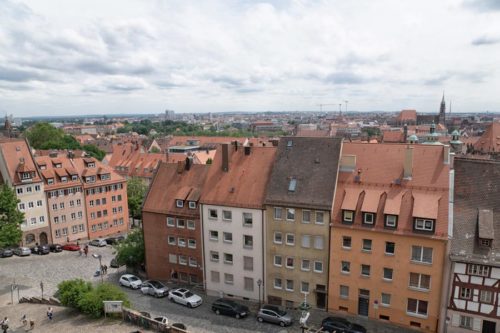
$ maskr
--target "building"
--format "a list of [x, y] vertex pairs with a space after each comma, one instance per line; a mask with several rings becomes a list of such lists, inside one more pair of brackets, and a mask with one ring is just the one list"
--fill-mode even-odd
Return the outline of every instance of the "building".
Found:
[[342, 138], [281, 137], [277, 154], [267, 189], [266, 204], [266, 288], [267, 301], [271, 304], [284, 305], [289, 308], [297, 308], [307, 297], [307, 303], [315, 307], [327, 309], [330, 215], [337, 181], [338, 165], [342, 144]]
[[453, 237], [451, 241], [451, 249], [450, 253], [452, 274], [449, 279], [448, 310], [448, 331], [458, 333], [476, 331], [487, 333], [497, 333], [500, 329], [500, 181], [500, 162], [474, 159], [456, 158], [455, 165], [454, 214]]
[[39, 172], [35, 164], [27, 141], [20, 139], [0, 141], [0, 171], [4, 182], [9, 186], [13, 188], [19, 200], [18, 209], [25, 214], [25, 219], [21, 226], [23, 233], [22, 246], [35, 246], [35, 244], [47, 244], [53, 241], [50, 232], [44, 189], [44, 184]]
[[79, 173], [75, 167], [71, 153], [68, 155], [53, 153], [47, 156], [39, 156], [34, 159], [40, 171], [44, 184], [44, 189], [46, 197], [49, 216], [51, 236], [55, 243], [64, 243], [75, 242], [78, 240], [88, 239], [87, 216], [85, 206], [85, 199], [82, 182]]
[[495, 121], [490, 124], [480, 138], [474, 143], [473, 148], [474, 153], [484, 154], [497, 155], [500, 153], [500, 121]]
[[265, 234], [264, 226], [266, 222], [264, 203], [267, 183], [276, 153], [276, 147], [261, 147], [241, 146], [236, 142], [231, 145], [223, 144], [219, 147], [209, 171], [203, 190], [201, 198], [201, 215], [203, 226], [203, 240], [205, 283], [205, 287], [208, 294], [229, 296], [255, 300], [263, 299], [261, 287], [266, 284], [264, 272]]
[[330, 259], [328, 306], [329, 311], [343, 311], [377, 320], [378, 319], [427, 332], [442, 331], [437, 327], [443, 321], [445, 305], [443, 291], [443, 280], [446, 280], [447, 242], [449, 234], [449, 188], [451, 179], [449, 146], [420, 145], [344, 143], [331, 222]]
[[143, 227], [145, 247], [146, 268], [149, 278], [164, 280], [175, 280], [182, 283], [201, 283], [203, 279], [202, 239], [199, 202], [201, 192], [209, 168], [207, 165], [193, 164], [189, 158], [183, 162], [175, 163], [161, 163], [151, 185], [143, 205]]

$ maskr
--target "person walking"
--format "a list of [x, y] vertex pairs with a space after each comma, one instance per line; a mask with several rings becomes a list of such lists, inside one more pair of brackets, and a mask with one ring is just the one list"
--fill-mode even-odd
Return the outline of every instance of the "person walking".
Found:
[[8, 317], [6, 317], [0, 322], [0, 326], [3, 332], [3, 333], [7, 333], [7, 331], [9, 328], [9, 321]]
[[47, 318], [48, 316], [49, 321], [51, 321], [53, 317], [53, 311], [52, 307], [48, 307], [47, 314]]
[[108, 269], [107, 265], [103, 265], [104, 274], [107, 274], [107, 269]]
[[88, 254], [89, 250], [88, 245], [85, 245], [84, 250], [85, 256], [88, 257]]

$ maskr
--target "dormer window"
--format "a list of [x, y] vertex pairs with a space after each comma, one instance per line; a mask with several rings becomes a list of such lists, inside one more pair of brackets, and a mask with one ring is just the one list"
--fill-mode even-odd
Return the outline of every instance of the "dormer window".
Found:
[[192, 201], [189, 201], [189, 209], [196, 209], [196, 202]]
[[295, 192], [296, 188], [297, 180], [295, 178], [291, 178], [289, 184], [288, 191], [291, 192]]
[[421, 231], [430, 232], [434, 232], [435, 222], [435, 220], [429, 219], [415, 218], [414, 223], [414, 230]]
[[347, 223], [353, 223], [354, 219], [354, 211], [348, 210], [343, 210], [342, 214], [343, 214], [342, 218], [342, 222]]
[[100, 180], [109, 180], [111, 177], [109, 173], [105, 174], [101, 174], [100, 176]]
[[62, 177], [61, 178], [61, 182], [66, 183], [68, 180], [69, 179], [65, 176], [64, 176]]
[[479, 242], [480, 246], [487, 247], [491, 247], [492, 241], [491, 239], [479, 239]]
[[397, 226], [397, 220], [398, 216], [396, 215], [386, 215], [385, 217], [385, 221], [384, 226], [387, 228], [396, 228]]
[[95, 168], [95, 163], [93, 162], [91, 162], [87, 164], [87, 167], [90, 168]]
[[46, 170], [46, 165], [41, 165], [39, 166], [41, 170]]
[[375, 221], [375, 218], [376, 214], [372, 213], [363, 213], [363, 224], [368, 225], [374, 225]]
[[184, 207], [184, 201], [180, 199], [177, 199], [176, 202], [176, 207], [179, 208], [180, 208]]
[[61, 163], [57, 163], [56, 165], [55, 163], [55, 168], [61, 168], [62, 166], [62, 164]]
[[89, 176], [85, 178], [86, 183], [94, 183], [95, 181], [95, 176]]
[[49, 178], [48, 180], [47, 178], [47, 184], [50, 185], [54, 184], [54, 179], [53, 178]]
[[72, 175], [71, 179], [73, 180], [71, 181], [77, 181], [78, 180], [78, 176], [76, 175]]
[[22, 180], [27, 180], [32, 178], [32, 174], [29, 172], [24, 172], [20, 174], [22, 175], [21, 176]]

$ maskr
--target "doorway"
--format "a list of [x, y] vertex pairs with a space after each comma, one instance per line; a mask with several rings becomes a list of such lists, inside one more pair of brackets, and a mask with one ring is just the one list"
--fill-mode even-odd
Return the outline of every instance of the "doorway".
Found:
[[368, 316], [369, 310], [369, 290], [361, 289], [359, 290], [358, 303], [358, 314], [362, 316]]
[[316, 285], [316, 307], [320, 309], [325, 309], [326, 307], [326, 289], [325, 285]]
[[483, 320], [482, 323], [482, 333], [495, 333], [496, 331], [496, 323], [491, 321], [485, 320]]
[[39, 237], [40, 243], [39, 241], [40, 245], [44, 245], [48, 244], [48, 238], [46, 233], [45, 232], [41, 232], [43, 233], [40, 233]]

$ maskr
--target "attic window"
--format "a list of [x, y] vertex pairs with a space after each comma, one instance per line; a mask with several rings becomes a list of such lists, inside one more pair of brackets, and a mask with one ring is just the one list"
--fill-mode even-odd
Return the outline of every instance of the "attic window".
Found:
[[61, 178], [61, 182], [66, 183], [68, 179], [66, 178], [68, 177], [64, 176], [62, 177]]
[[23, 180], [30, 179], [32, 178], [31, 173], [29, 172], [25, 172], [21, 174]]
[[192, 209], [196, 209], [196, 202], [194, 201], [189, 201], [189, 208]]
[[57, 163], [56, 165], [55, 163], [55, 168], [61, 168], [62, 166], [62, 164], [61, 163]]
[[293, 146], [293, 142], [294, 141], [290, 140], [288, 141], [287, 142], [287, 147], [290, 148]]
[[47, 169], [46, 168], [46, 165], [40, 165], [40, 169], [43, 170]]
[[184, 204], [183, 200], [177, 199], [176, 202], [176, 207], [181, 208], [185, 205]]
[[72, 175], [72, 179], [71, 177], [72, 181], [74, 181], [78, 180], [78, 176], [76, 175]]
[[49, 178], [48, 180], [47, 178], [47, 184], [49, 185], [54, 184], [54, 179], [53, 178]]
[[101, 174], [100, 177], [101, 180], [107, 180], [111, 178], [111, 177], [109, 173], [105, 174]]
[[293, 192], [295, 192], [296, 188], [297, 180], [295, 178], [291, 178], [289, 184], [288, 191]]

